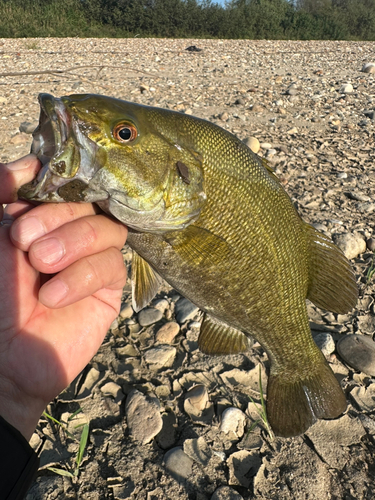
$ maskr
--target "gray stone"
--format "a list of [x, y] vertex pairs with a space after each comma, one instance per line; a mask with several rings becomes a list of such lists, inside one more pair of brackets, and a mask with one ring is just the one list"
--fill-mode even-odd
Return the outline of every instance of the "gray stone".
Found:
[[93, 367], [92, 367], [87, 374], [83, 383], [77, 396], [77, 399], [81, 399], [90, 396], [93, 388], [98, 382], [102, 376], [103, 374], [100, 373], [100, 371]]
[[156, 299], [158, 300], [154, 300], [151, 305], [156, 309], [157, 309], [163, 312], [169, 307], [169, 303], [168, 300], [164, 299]]
[[135, 440], [143, 444], [147, 444], [161, 431], [163, 423], [160, 411], [160, 403], [156, 397], [145, 396], [144, 394], [136, 390], [132, 390], [127, 397], [125, 410], [130, 434]]
[[162, 419], [163, 423], [162, 428], [156, 438], [159, 446], [163, 449], [167, 449], [174, 445], [176, 441], [176, 437], [177, 421], [176, 415], [171, 411], [162, 415]]
[[348, 259], [352, 259], [365, 252], [366, 250], [366, 243], [364, 239], [360, 234], [356, 233], [341, 233], [339, 234], [333, 234], [332, 238], [334, 242], [343, 252]]
[[361, 411], [370, 412], [374, 410], [375, 406], [375, 382], [367, 387], [361, 386], [363, 387], [354, 387], [350, 393], [350, 395], [354, 400], [359, 407], [360, 407]]
[[373, 335], [375, 331], [375, 317], [372, 315], [367, 314], [369, 315], [364, 315], [358, 316], [358, 321], [357, 325], [359, 330], [364, 333], [369, 335]]
[[183, 481], [191, 475], [192, 471], [193, 460], [187, 455], [186, 455], [181, 447], [175, 447], [170, 450], [165, 454], [164, 459], [165, 466], [169, 473], [178, 481]]
[[176, 319], [179, 324], [183, 324], [186, 321], [193, 318], [199, 310], [197, 306], [196, 306], [187, 299], [185, 298], [180, 298], [176, 303], [175, 307], [175, 311]]
[[323, 332], [315, 336], [314, 339], [315, 342], [326, 358], [327, 357], [328, 357], [334, 352], [335, 348], [335, 343], [331, 334]]
[[162, 345], [150, 349], [145, 351], [143, 355], [146, 363], [164, 366], [171, 366], [175, 358], [177, 351], [175, 347], [166, 345]]
[[158, 342], [165, 343], [169, 344], [172, 343], [177, 334], [179, 333], [180, 329], [178, 323], [172, 321], [165, 324], [157, 331], [156, 335], [156, 339]]
[[207, 466], [210, 460], [212, 455], [212, 451], [208, 446], [206, 440], [202, 437], [195, 439], [185, 439], [183, 447], [184, 451], [191, 459], [200, 464], [204, 466]]
[[353, 91], [353, 86], [349, 83], [345, 83], [347, 84], [343, 84], [340, 88], [339, 93], [352, 93]]
[[355, 369], [371, 376], [375, 376], [375, 342], [370, 338], [363, 335], [348, 335], [338, 340], [337, 349], [340, 355], [348, 365]]
[[243, 497], [236, 491], [232, 488], [228, 486], [222, 486], [215, 490], [215, 491], [211, 497], [211, 500], [243, 500]]
[[258, 451], [250, 452], [246, 450], [241, 450], [234, 453], [228, 458], [227, 462], [229, 469], [229, 485], [240, 485], [249, 488], [251, 481], [251, 477], [255, 476], [261, 465], [262, 461]]
[[375, 63], [364, 63], [364, 65], [362, 67], [361, 71], [367, 73], [375, 73]]
[[32, 134], [38, 125], [38, 122], [32, 122], [24, 121], [26, 122], [22, 122], [19, 127], [19, 130], [21, 133]]
[[258, 139], [254, 137], [249, 137], [251, 138], [247, 138], [243, 141], [254, 153], [258, 153], [260, 148], [260, 144]]
[[157, 309], [153, 308], [148, 308], [141, 310], [138, 314], [138, 318], [139, 324], [143, 327], [151, 325], [155, 323], [161, 319], [163, 315], [163, 312]]
[[366, 242], [367, 247], [369, 250], [374, 252], [375, 250], [375, 238], [369, 238]]
[[239, 408], [231, 407], [224, 410], [221, 418], [220, 431], [226, 433], [224, 434], [229, 434], [230, 438], [232, 434], [235, 439], [240, 439], [244, 433], [244, 429], [246, 421], [246, 416]]
[[102, 386], [100, 389], [102, 393], [106, 396], [108, 396], [108, 395], [113, 397], [116, 403], [120, 403], [124, 398], [125, 396], [122, 390], [121, 386], [120, 386], [112, 381], [110, 381]]
[[134, 312], [132, 307], [130, 303], [125, 303], [121, 305], [120, 316], [123, 319], [127, 319], [131, 318]]

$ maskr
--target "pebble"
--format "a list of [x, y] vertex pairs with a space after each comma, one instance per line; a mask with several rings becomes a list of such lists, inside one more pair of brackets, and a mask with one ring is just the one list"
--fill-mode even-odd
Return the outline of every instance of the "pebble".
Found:
[[361, 332], [369, 335], [373, 335], [375, 331], [375, 316], [371, 315], [361, 315], [357, 317], [357, 324], [358, 328]]
[[207, 389], [203, 384], [198, 384], [191, 388], [186, 394], [185, 398], [185, 402], [189, 402], [192, 407], [198, 412], [202, 412], [206, 407], [209, 400], [209, 397]]
[[180, 329], [179, 324], [175, 322], [172, 321], [165, 324], [157, 331], [156, 336], [156, 341], [163, 343], [169, 344], [172, 343], [177, 334], [179, 333]]
[[243, 497], [236, 491], [232, 488], [228, 486], [220, 486], [213, 494], [210, 500], [243, 500]]
[[184, 481], [187, 477], [191, 475], [192, 471], [193, 460], [185, 453], [181, 447], [175, 447], [168, 451], [164, 456], [164, 462], [166, 468], [174, 478], [178, 481]]
[[21, 133], [12, 137], [9, 141], [11, 144], [15, 145], [24, 144], [29, 141], [30, 141], [30, 137], [27, 135], [23, 133]]
[[130, 303], [125, 303], [121, 305], [121, 307], [120, 314], [119, 314], [122, 319], [127, 319], [131, 318], [134, 312], [132, 307]]
[[337, 174], [337, 177], [340, 179], [346, 179], [348, 176], [346, 172], [341, 172]]
[[243, 142], [256, 154], [258, 153], [260, 148], [260, 144], [258, 139], [254, 137], [249, 137], [251, 138], [246, 138]]
[[207, 466], [212, 456], [212, 452], [208, 445], [206, 441], [203, 437], [200, 437], [196, 439], [185, 439], [183, 446], [184, 452], [193, 460], [198, 463], [204, 466]]
[[374, 383], [366, 387], [355, 387], [351, 390], [350, 395], [355, 401], [362, 411], [371, 412], [374, 410], [375, 402], [375, 385]]
[[165, 310], [169, 307], [169, 303], [168, 300], [164, 299], [159, 299], [152, 302], [152, 307], [161, 311], [164, 313]]
[[343, 252], [348, 259], [352, 259], [355, 258], [366, 251], [366, 243], [363, 237], [358, 233], [337, 233], [332, 235], [332, 238], [334, 242]]
[[361, 71], [367, 73], [375, 73], [375, 63], [365, 63], [362, 68]]
[[175, 313], [176, 319], [179, 324], [183, 324], [186, 321], [193, 318], [199, 310], [197, 306], [196, 306], [186, 298], [181, 298], [176, 302], [175, 307]]
[[93, 367], [92, 367], [87, 374], [85, 379], [83, 383], [77, 396], [77, 399], [81, 399], [87, 397], [91, 395], [92, 390], [97, 383], [100, 379], [102, 375], [100, 371]]
[[224, 410], [221, 418], [220, 431], [226, 434], [232, 433], [235, 437], [239, 439], [243, 436], [246, 420], [246, 416], [239, 408], [231, 407]]
[[177, 420], [175, 413], [171, 411], [162, 415], [162, 422], [163, 420], [162, 428], [156, 438], [158, 444], [162, 449], [166, 449], [170, 448], [175, 444], [176, 440]]
[[122, 390], [121, 386], [120, 386], [112, 381], [110, 381], [102, 386], [100, 389], [102, 393], [106, 396], [108, 396], [108, 395], [113, 397], [116, 403], [120, 403], [124, 398], [125, 396]]
[[337, 347], [338, 352], [347, 364], [356, 370], [375, 377], [375, 342], [369, 337], [362, 335], [352, 334], [354, 335], [346, 335], [339, 340]]
[[272, 144], [265, 142], [264, 142], [260, 144], [260, 147], [265, 150], [271, 149], [272, 148]]
[[157, 309], [153, 308], [148, 308], [141, 310], [138, 314], [138, 318], [139, 324], [143, 327], [148, 326], [154, 324], [162, 318], [163, 314], [163, 312]]
[[130, 434], [134, 439], [142, 444], [147, 444], [162, 430], [163, 421], [160, 412], [160, 405], [159, 400], [155, 397], [146, 396], [139, 391], [134, 389], [129, 394], [126, 401], [125, 411]]
[[27, 122], [22, 122], [19, 127], [19, 130], [22, 134], [22, 132], [26, 134], [32, 134], [38, 125], [38, 122], [31, 122], [25, 121]]
[[162, 345], [150, 349], [145, 351], [143, 355], [146, 363], [150, 364], [154, 364], [164, 366], [171, 366], [175, 358], [177, 351], [175, 347], [166, 345]]
[[343, 94], [344, 93], [352, 93], [353, 91], [353, 86], [349, 83], [345, 83], [347, 84], [343, 84], [340, 88], [339, 93]]
[[371, 251], [375, 251], [375, 238], [369, 238], [366, 242], [367, 248]]
[[228, 458], [227, 462], [229, 469], [229, 485], [240, 485], [249, 488], [251, 481], [251, 477], [255, 476], [261, 465], [262, 461], [257, 451], [250, 452], [246, 450], [241, 450], [234, 453]]
[[331, 334], [323, 332], [315, 336], [314, 339], [315, 342], [326, 358], [330, 358], [329, 357], [335, 350], [335, 343]]

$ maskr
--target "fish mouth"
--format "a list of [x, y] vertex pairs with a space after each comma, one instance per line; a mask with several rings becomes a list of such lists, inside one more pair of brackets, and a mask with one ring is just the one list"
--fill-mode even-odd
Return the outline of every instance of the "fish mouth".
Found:
[[19, 189], [18, 196], [23, 199], [47, 202], [83, 201], [90, 202], [108, 199], [108, 193], [103, 191], [91, 191], [88, 187], [89, 182], [99, 167], [95, 163], [96, 144], [85, 136], [79, 129], [79, 123], [73, 117], [68, 106], [64, 103], [64, 98], [60, 99], [48, 94], [40, 94], [38, 98], [40, 106], [39, 124], [33, 133], [33, 141], [31, 147], [31, 153], [35, 154], [43, 165], [36, 178]]

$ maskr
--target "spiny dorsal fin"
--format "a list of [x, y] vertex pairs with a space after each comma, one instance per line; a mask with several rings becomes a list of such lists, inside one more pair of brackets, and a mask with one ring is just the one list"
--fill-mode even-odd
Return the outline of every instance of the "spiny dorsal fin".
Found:
[[236, 354], [247, 351], [252, 344], [250, 339], [245, 334], [238, 330], [231, 327], [224, 323], [205, 314], [202, 324], [198, 340], [199, 348], [203, 353], [213, 355]]
[[313, 228], [312, 226], [305, 224], [308, 235], [310, 249], [309, 276], [309, 285], [307, 297], [310, 300], [317, 306], [327, 310], [342, 314], [346, 313], [355, 307], [358, 297], [358, 291], [354, 274], [348, 261], [339, 248], [327, 237]]
[[231, 250], [227, 242], [223, 239], [215, 235], [208, 230], [195, 226], [192, 224], [182, 231], [168, 233], [163, 237], [184, 260], [193, 260], [196, 265], [208, 265], [220, 263], [223, 259], [228, 258], [228, 255]]
[[132, 282], [132, 305], [135, 312], [137, 312], [147, 305], [154, 297], [157, 293], [162, 280], [159, 276], [151, 267], [148, 263], [133, 250], [131, 278]]

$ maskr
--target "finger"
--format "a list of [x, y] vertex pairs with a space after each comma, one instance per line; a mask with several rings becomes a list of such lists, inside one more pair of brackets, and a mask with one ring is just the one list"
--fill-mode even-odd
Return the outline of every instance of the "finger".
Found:
[[36, 206], [31, 203], [23, 200], [17, 200], [16, 202], [8, 204], [5, 208], [4, 211], [4, 215], [3, 217], [4, 219], [13, 221], [22, 215], [26, 213], [35, 207]]
[[29, 259], [32, 266], [39, 271], [46, 274], [53, 274], [60, 271], [75, 262], [83, 258], [103, 251], [111, 247], [116, 247], [119, 251], [124, 246], [127, 234], [127, 230], [125, 226], [119, 222], [109, 218], [104, 215], [96, 215], [81, 218], [68, 224], [66, 224], [51, 232], [46, 236], [39, 239], [30, 246], [29, 251]]
[[34, 179], [41, 165], [36, 156], [30, 154], [16, 161], [6, 164], [0, 163], [0, 203], [3, 204], [13, 202], [17, 200], [17, 191], [22, 185]]
[[11, 237], [14, 244], [23, 251], [28, 251], [31, 244], [36, 240], [56, 229], [68, 223], [88, 215], [93, 215], [99, 211], [97, 207], [92, 204], [82, 203], [50, 203], [40, 205], [18, 218], [14, 223], [11, 230]]
[[103, 289], [118, 290], [120, 293], [126, 282], [126, 269], [121, 252], [117, 248], [111, 247], [102, 252], [92, 255], [83, 258], [62, 271], [42, 286], [39, 292], [39, 299], [41, 303], [50, 308], [61, 308], [79, 301], [80, 300], [90, 296]]

